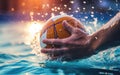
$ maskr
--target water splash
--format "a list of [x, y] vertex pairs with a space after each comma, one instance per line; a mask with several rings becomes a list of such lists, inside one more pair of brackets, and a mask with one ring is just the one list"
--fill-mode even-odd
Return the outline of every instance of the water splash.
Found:
[[32, 53], [37, 55], [38, 57], [39, 55], [40, 60], [44, 61], [48, 59], [48, 56], [45, 54], [41, 53], [41, 49], [42, 49], [40, 45], [40, 32], [37, 32], [34, 37], [33, 40], [32, 40], [30, 45], [32, 49]]

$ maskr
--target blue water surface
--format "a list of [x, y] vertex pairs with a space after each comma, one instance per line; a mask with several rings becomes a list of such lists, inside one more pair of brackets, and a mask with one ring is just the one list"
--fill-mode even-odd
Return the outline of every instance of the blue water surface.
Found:
[[[24, 30], [21, 28], [24, 28], [24, 26], [19, 24], [23, 24], [18, 22], [13, 22], [9, 21], [9, 22], [0, 23], [0, 75], [5, 75], [3, 74], [10, 75], [33, 75], [37, 74], [42, 75], [99, 75], [97, 74], [106, 75], [119, 75], [120, 73], [120, 45], [115, 47], [109, 48], [98, 53], [88, 58], [84, 59], [77, 60], [68, 62], [66, 61], [60, 62], [62, 61], [41, 61], [38, 56], [35, 55], [31, 53], [32, 50], [30, 46], [24, 43], [24, 34], [26, 34]], [[95, 31], [95, 29], [93, 25], [90, 23], [84, 21], [86, 20], [79, 18], [84, 16], [79, 16], [78, 14], [74, 15], [74, 16], [81, 20], [86, 26], [88, 26], [87, 24], [93, 28], [93, 31]], [[100, 21], [98, 17], [95, 17], [101, 22], [97, 22], [98, 25], [101, 25], [97, 27], [100, 28], [102, 24], [103, 24], [108, 21], [111, 17], [113, 17], [115, 13], [113, 13], [113, 16], [112, 16], [107, 19], [104, 17], [102, 18], [105, 18], [104, 23], [100, 18]], [[91, 21], [95, 19], [90, 19], [89, 22], [93, 22]], [[98, 16], [98, 14], [95, 15]], [[106, 17], [108, 17], [107, 14]], [[90, 34], [92, 32], [91, 30]], [[104, 16], [103, 13], [102, 15]], [[87, 16], [86, 14], [85, 16]]]

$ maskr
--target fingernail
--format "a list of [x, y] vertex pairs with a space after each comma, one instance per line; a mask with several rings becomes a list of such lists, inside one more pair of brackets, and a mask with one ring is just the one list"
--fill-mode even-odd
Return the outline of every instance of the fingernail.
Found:
[[66, 20], [63, 20], [63, 22], [66, 22]]
[[45, 41], [46, 40], [41, 41], [44, 43]]
[[66, 20], [64, 20], [62, 24], [64, 28], [65, 30], [66, 28], [65, 29], [66, 24]]
[[43, 49], [42, 48], [41, 53], [45, 53], [47, 52]]
[[45, 43], [46, 41], [46, 39], [45, 39], [41, 42]]
[[64, 20], [63, 23], [64, 26], [66, 24], [66, 20]]

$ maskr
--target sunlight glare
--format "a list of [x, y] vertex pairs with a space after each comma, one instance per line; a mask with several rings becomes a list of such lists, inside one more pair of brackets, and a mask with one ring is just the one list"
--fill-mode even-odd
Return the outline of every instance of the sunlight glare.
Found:
[[27, 41], [29, 38], [29, 41], [25, 43], [29, 43], [29, 44], [33, 50], [32, 51], [31, 53], [35, 54], [41, 58], [38, 58], [42, 61], [46, 60], [47, 59], [49, 58], [44, 54], [40, 52], [42, 51], [39, 50], [41, 50], [40, 43], [40, 34], [44, 24], [43, 20], [42, 22], [35, 22], [37, 21], [28, 23], [28, 29], [29, 37], [27, 37]]
[[33, 40], [37, 33], [38, 34], [39, 33], [40, 35], [40, 32], [44, 24], [44, 22], [43, 21], [39, 22], [35, 21], [31, 21], [33, 22], [29, 22], [28, 21], [27, 26], [25, 29], [27, 33], [27, 35], [25, 35], [25, 44], [30, 45], [31, 41]]
[[41, 30], [43, 26], [43, 22], [30, 22], [28, 25], [28, 30], [30, 34], [34, 37], [35, 33], [40, 32], [40, 30]]

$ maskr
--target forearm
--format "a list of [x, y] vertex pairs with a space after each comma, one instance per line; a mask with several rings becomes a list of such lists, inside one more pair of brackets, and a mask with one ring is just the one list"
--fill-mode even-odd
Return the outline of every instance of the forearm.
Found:
[[120, 40], [120, 13], [117, 14], [117, 15], [112, 18], [109, 22], [104, 25], [96, 32], [91, 35], [91, 46], [93, 50], [96, 50], [98, 48], [102, 45], [113, 41]]

